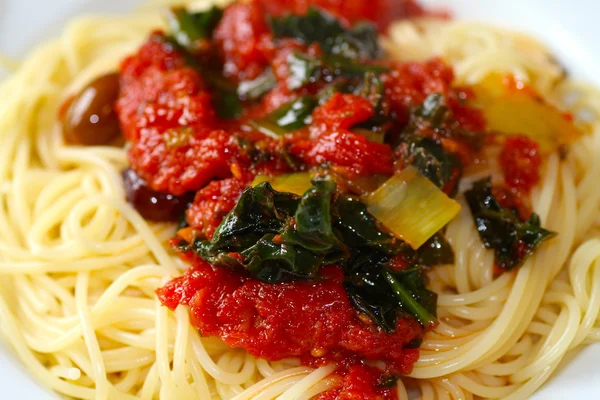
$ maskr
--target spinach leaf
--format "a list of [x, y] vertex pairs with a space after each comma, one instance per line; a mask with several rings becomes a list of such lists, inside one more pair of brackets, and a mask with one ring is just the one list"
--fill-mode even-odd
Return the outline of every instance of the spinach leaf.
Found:
[[270, 136], [277, 137], [282, 136], [287, 133], [301, 128], [309, 124], [312, 120], [312, 113], [317, 104], [317, 99], [312, 96], [302, 96], [297, 99], [285, 104], [260, 120], [254, 120], [250, 122], [250, 125], [259, 131]]
[[207, 251], [214, 252], [218, 251], [239, 252], [254, 244], [263, 236], [267, 234], [277, 234], [285, 225], [289, 217], [293, 216], [301, 199], [292, 193], [281, 193], [274, 190], [267, 181], [252, 188], [245, 189], [235, 207], [224, 219], [216, 230]]
[[441, 232], [438, 232], [417, 250], [416, 257], [416, 262], [421, 265], [432, 266], [454, 263], [455, 258], [453, 249], [445, 237]]
[[216, 88], [213, 96], [212, 103], [218, 116], [225, 119], [235, 119], [242, 115], [243, 109], [242, 105], [236, 93], [233, 91]]
[[271, 68], [267, 68], [261, 75], [254, 79], [242, 81], [237, 88], [237, 96], [242, 100], [258, 100], [276, 86], [276, 79]]
[[492, 193], [491, 178], [485, 178], [475, 183], [471, 189], [464, 193], [471, 210], [477, 230], [485, 246], [494, 250], [496, 266], [504, 270], [510, 270], [521, 266], [526, 258], [533, 253], [542, 242], [555, 236], [557, 234], [541, 227], [539, 217], [533, 212], [528, 221], [522, 221], [515, 209], [502, 207]]
[[462, 173], [462, 165], [458, 157], [445, 151], [439, 143], [430, 138], [416, 135], [412, 135], [406, 142], [408, 156], [410, 163], [414, 166], [425, 176], [437, 186], [446, 192], [449, 196], [453, 197], [456, 193], [458, 189], [458, 182]]
[[381, 106], [384, 94], [384, 86], [382, 81], [378, 75], [372, 71], [369, 71], [364, 74], [362, 82], [358, 85], [354, 91], [354, 94], [359, 95], [365, 98], [370, 101], [373, 106], [375, 110], [376, 114], [382, 113]]
[[305, 247], [283, 244], [272, 234], [268, 234], [263, 237], [254, 245], [243, 251], [242, 254], [245, 258], [244, 265], [250, 274], [263, 281], [272, 283], [295, 280], [303, 280], [316, 277], [318, 269], [321, 266], [324, 256], [315, 253]]
[[320, 78], [321, 74], [322, 63], [320, 59], [308, 56], [298, 52], [294, 52], [289, 55], [287, 60], [290, 74], [288, 78], [287, 85], [290, 90], [295, 90], [309, 83], [314, 83]]
[[318, 43], [324, 52], [334, 55], [338, 55], [347, 58], [377, 58], [381, 55], [378, 39], [377, 27], [373, 24], [368, 22], [359, 23], [351, 29], [345, 29], [334, 16], [322, 10], [311, 7], [305, 15], [288, 15], [280, 17], [270, 17], [269, 22], [274, 38], [293, 38], [307, 44]]
[[166, 18], [172, 34], [177, 43], [182, 47], [190, 51], [194, 52], [200, 49], [201, 41], [206, 39], [210, 39], [214, 30], [222, 18], [223, 12], [220, 8], [214, 6], [206, 11], [193, 13], [189, 12], [184, 7], [173, 7], [166, 13]]
[[417, 267], [394, 274], [390, 271], [383, 271], [383, 275], [395, 295], [400, 302], [400, 306], [416, 318], [418, 322], [425, 327], [430, 327], [436, 323], [436, 309], [437, 295], [425, 288], [424, 282], [421, 269]]
[[[349, 196], [340, 196], [336, 203], [336, 210], [335, 226], [343, 239], [343, 242], [352, 248], [362, 247], [366, 247], [374, 249], [388, 255], [393, 255], [400, 252], [406, 248], [411, 248], [393, 236], [379, 229], [375, 219], [367, 210], [365, 205], [355, 197]], [[402, 247], [401, 251], [398, 247]]]
[[345, 266], [345, 288], [351, 302], [357, 310], [367, 315], [384, 330], [389, 333], [395, 331], [396, 327], [396, 323], [400, 310], [398, 301], [383, 278], [382, 273], [389, 258], [383, 253], [376, 251], [365, 249], [354, 250], [352, 260]]
[[354, 76], [363, 76], [366, 72], [371, 72], [379, 74], [389, 71], [389, 68], [384, 66], [372, 64], [367, 64], [357, 61], [351, 59], [341, 55], [333, 55], [325, 55], [321, 58], [323, 63], [327, 68], [329, 73], [333, 75]]
[[350, 59], [363, 58], [376, 59], [381, 56], [381, 50], [379, 45], [377, 28], [373, 23], [365, 22], [357, 23], [351, 30], [348, 30], [334, 38], [331, 48], [331, 53], [343, 56]]
[[279, 17], [270, 17], [268, 21], [273, 33], [274, 38], [293, 38], [308, 44], [315, 42], [321, 44], [324, 50], [331, 48], [334, 40], [337, 36], [343, 34], [345, 30], [336, 18], [332, 15], [315, 7], [310, 7], [305, 15], [297, 15], [291, 14]]
[[334, 233], [332, 227], [331, 208], [332, 198], [336, 190], [336, 186], [334, 182], [329, 180], [318, 179], [313, 181], [313, 187], [303, 195], [295, 214], [295, 225], [287, 227], [282, 234], [282, 238], [285, 243], [301, 246], [317, 254], [328, 254], [337, 249], [344, 249], [344, 245], [340, 242]]
[[273, 283], [294, 280], [319, 280], [318, 270], [324, 265], [338, 265], [346, 271], [344, 285], [350, 300], [357, 310], [367, 315], [384, 330], [391, 332], [395, 330], [398, 317], [402, 315], [412, 315], [427, 327], [435, 317], [435, 295], [425, 289], [425, 282], [420, 266], [399, 273], [388, 269], [387, 265], [393, 257], [399, 256], [416, 263], [417, 255], [408, 245], [380, 229], [375, 218], [368, 213], [364, 204], [357, 198], [337, 193], [334, 181], [324, 178], [318, 178], [312, 181], [312, 187], [300, 197], [290, 193], [276, 192], [267, 181], [245, 190], [237, 204], [218, 227], [211, 241], [197, 240], [191, 245], [181, 247], [180, 251], [192, 251], [210, 263], [246, 273], [263, 281]]

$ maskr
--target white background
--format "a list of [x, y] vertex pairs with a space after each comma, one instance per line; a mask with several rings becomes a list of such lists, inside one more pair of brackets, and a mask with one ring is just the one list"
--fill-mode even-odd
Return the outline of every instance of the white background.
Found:
[[[423, 0], [424, 3], [436, 6], [449, 7], [457, 16], [499, 23], [506, 26], [516, 27], [532, 34], [545, 41], [572, 74], [600, 86], [600, 1], [586, 0]], [[21, 56], [44, 36], [57, 35], [66, 20], [74, 15], [95, 12], [112, 13], [130, 10], [140, 0], [0, 0], [0, 54], [16, 57]], [[596, 344], [568, 357], [574, 359], [561, 369], [532, 399], [538, 400], [572, 399], [585, 400], [600, 399], [600, 344]], [[43, 400], [56, 398], [51, 393], [34, 383], [9, 350], [0, 344], [0, 400], [23, 399]]]

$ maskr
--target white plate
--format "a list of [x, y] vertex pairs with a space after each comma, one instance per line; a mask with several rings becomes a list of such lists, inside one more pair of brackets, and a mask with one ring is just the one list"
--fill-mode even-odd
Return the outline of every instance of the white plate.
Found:
[[[597, 20], [600, 10], [600, 3], [593, 0], [488, 0], [423, 0], [435, 6], [449, 7], [458, 16], [493, 22], [532, 33], [551, 47], [560, 60], [574, 76], [600, 85], [600, 40], [600, 25]], [[0, 53], [17, 57], [22, 55], [41, 38], [50, 34], [57, 34], [65, 20], [77, 14], [96, 12], [120, 12], [130, 10], [140, 0], [0, 0]], [[600, 343], [586, 348], [576, 355], [569, 355], [570, 361], [534, 396], [535, 400], [583, 399], [583, 400], [600, 398], [600, 369], [597, 364], [600, 359]], [[20, 399], [52, 399], [56, 397], [35, 383], [15, 358], [11, 351], [0, 344], [0, 398], [5, 400]]]

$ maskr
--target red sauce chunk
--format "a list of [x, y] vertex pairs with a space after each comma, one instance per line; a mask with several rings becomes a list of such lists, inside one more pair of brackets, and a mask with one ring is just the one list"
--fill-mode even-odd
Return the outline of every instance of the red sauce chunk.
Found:
[[414, 0], [348, 0], [342, 1], [320, 0], [306, 0], [300, 1], [278, 0], [258, 0], [264, 6], [268, 13], [278, 15], [287, 13], [304, 14], [310, 6], [316, 6], [324, 9], [342, 18], [348, 23], [353, 23], [363, 20], [370, 20], [378, 23], [381, 28], [385, 28], [391, 22], [399, 19], [423, 16], [427, 14], [426, 10], [422, 7]]
[[263, 9], [256, 1], [236, 3], [226, 8], [222, 18], [214, 33], [214, 41], [224, 60], [224, 73], [229, 76], [234, 76], [240, 80], [256, 78], [270, 62], [265, 54], [272, 40]]
[[368, 120], [375, 112], [368, 100], [359, 96], [336, 93], [324, 104], [316, 109], [313, 114], [313, 130], [309, 138], [302, 140], [295, 138], [290, 147], [290, 152], [310, 165], [317, 165], [328, 163], [347, 168], [351, 174], [361, 175], [378, 174], [391, 174], [393, 170], [393, 160], [390, 146], [368, 141], [365, 136], [348, 130], [352, 125]]
[[324, 393], [319, 396], [317, 400], [393, 400], [397, 398], [397, 391], [395, 385], [392, 387], [380, 387], [379, 382], [381, 372], [375, 368], [364, 365], [354, 365], [349, 368], [342, 381], [339, 387]]
[[541, 158], [539, 145], [536, 141], [525, 136], [509, 136], [505, 140], [499, 159], [503, 172], [506, 185], [515, 190], [523, 193], [528, 194], [531, 190], [538, 182], [540, 178], [540, 172]]
[[181, 303], [189, 306], [193, 324], [206, 336], [218, 336], [231, 347], [242, 347], [255, 356], [274, 361], [289, 357], [301, 357], [314, 364], [329, 361], [342, 361], [349, 357], [359, 357], [359, 359], [385, 361], [391, 373], [408, 374], [418, 357], [418, 350], [404, 347], [422, 334], [422, 327], [412, 318], [399, 318], [395, 333], [387, 334], [368, 319], [360, 316], [350, 303], [343, 285], [343, 275], [340, 269], [332, 267], [322, 269], [323, 280], [318, 282], [297, 282], [270, 284], [236, 274], [222, 268], [214, 268], [202, 261], [196, 260], [183, 276], [173, 280], [157, 292], [162, 303], [172, 309]]
[[[306, 0], [302, 1], [252, 0], [227, 6], [204, 35], [204, 26], [199, 15], [187, 16], [201, 27], [189, 26], [190, 32], [154, 32], [139, 50], [121, 63], [119, 97], [114, 107], [127, 144], [130, 167], [124, 174], [129, 201], [148, 219], [173, 222], [185, 216], [187, 225], [171, 243], [191, 268], [156, 291], [161, 302], [170, 309], [188, 305], [192, 324], [205, 336], [217, 336], [232, 348], [243, 348], [254, 356], [273, 361], [295, 356], [311, 367], [336, 362], [339, 386], [320, 396], [319, 400], [394, 400], [397, 396], [392, 379], [410, 373], [419, 356], [418, 345], [426, 330], [417, 321], [417, 316], [428, 315], [427, 321], [435, 321], [435, 294], [425, 289], [427, 283], [414, 254], [399, 250], [402, 244], [369, 219], [357, 195], [377, 188], [365, 181], [382, 182], [412, 163], [452, 197], [464, 170], [485, 143], [485, 122], [480, 111], [470, 106], [471, 90], [455, 87], [453, 69], [440, 59], [419, 63], [397, 63], [378, 57], [377, 39], [373, 30], [339, 33], [365, 17], [385, 28], [393, 19], [422, 15], [426, 12], [412, 0]], [[500, 159], [506, 183], [498, 200], [518, 209], [539, 179], [540, 156], [538, 144], [523, 136], [506, 137]], [[304, 21], [275, 39], [268, 18], [290, 13], [303, 14], [314, 4], [341, 18], [336, 27], [335, 45], [312, 37], [320, 32], [294, 32], [312, 23]], [[294, 172], [293, 180], [319, 176], [302, 201], [288, 193], [272, 193], [266, 184], [244, 193], [258, 175], [274, 176]], [[332, 225], [309, 227], [318, 239], [313, 244], [298, 227], [309, 224], [305, 215], [319, 212], [319, 223]], [[194, 48], [181, 39], [183, 33], [202, 37], [202, 45]], [[401, 304], [402, 287], [420, 304]], [[190, 246], [195, 240], [212, 241], [204, 247]], [[350, 224], [349, 212], [365, 214]], [[338, 185], [318, 180], [329, 174]], [[220, 224], [234, 207], [223, 228], [215, 235]], [[218, 264], [211, 266], [192, 251]], [[384, 370], [372, 367], [370, 361], [380, 362]], [[255, 272], [264, 267], [266, 276]], [[361, 237], [362, 227], [370, 233]]]

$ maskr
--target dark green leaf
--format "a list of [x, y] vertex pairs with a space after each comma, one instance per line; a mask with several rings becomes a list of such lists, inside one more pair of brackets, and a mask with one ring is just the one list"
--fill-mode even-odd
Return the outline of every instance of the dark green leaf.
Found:
[[213, 30], [215, 29], [222, 17], [223, 11], [219, 8], [214, 6], [204, 12], [191, 13], [182, 7], [174, 7], [167, 11], [167, 21], [171, 30], [171, 33], [179, 45], [188, 50], [193, 52], [199, 49], [200, 41], [211, 38]]
[[523, 264], [526, 258], [533, 253], [542, 242], [557, 234], [541, 227], [539, 218], [534, 212], [528, 221], [522, 221], [516, 209], [502, 207], [492, 193], [492, 186], [490, 177], [474, 183], [471, 189], [464, 193], [474, 219], [475, 225], [484, 244], [488, 248], [494, 250], [496, 265], [503, 270], [510, 270]]
[[348, 58], [341, 55], [325, 55], [322, 59], [323, 63], [328, 69], [330, 74], [334, 75], [355, 76], [362, 76], [369, 71], [378, 74], [387, 72], [390, 68], [380, 65], [368, 64]]
[[291, 14], [280, 17], [270, 17], [269, 22], [274, 38], [293, 38], [308, 44], [315, 42], [321, 44], [324, 50], [331, 48], [334, 41], [337, 36], [343, 34], [345, 30], [335, 17], [324, 11], [311, 7], [305, 15], [297, 15]]
[[372, 23], [366, 22], [362, 22], [355, 25], [352, 29], [337, 36], [333, 41], [331, 48], [331, 53], [343, 56], [352, 59], [361, 58], [378, 59], [381, 55], [381, 51], [379, 45], [377, 27]]
[[436, 323], [436, 309], [437, 295], [425, 288], [421, 270], [418, 268], [413, 268], [394, 274], [389, 271], [384, 271], [383, 275], [395, 295], [400, 302], [402, 309], [414, 316], [424, 327], [429, 327]]
[[260, 98], [270, 91], [276, 84], [276, 80], [272, 70], [269, 67], [265, 72], [255, 79], [251, 80], [242, 81], [237, 88], [237, 95], [242, 100], [256, 100]]
[[250, 123], [254, 128], [265, 134], [272, 136], [281, 136], [287, 133], [301, 128], [309, 124], [312, 119], [312, 113], [317, 104], [317, 99], [312, 96], [304, 96], [285, 104], [260, 120], [255, 120]]
[[275, 243], [275, 235], [269, 234], [260, 239], [255, 245], [241, 252], [246, 258], [244, 264], [246, 268], [252, 275], [261, 280], [272, 283], [294, 280], [302, 280], [315, 278], [323, 260], [324, 256], [315, 253], [303, 247], [279, 243]]
[[288, 56], [289, 76], [287, 81], [287, 85], [290, 90], [295, 90], [309, 83], [314, 83], [320, 78], [321, 74], [322, 63], [321, 60], [295, 51]]
[[383, 83], [377, 74], [371, 71], [364, 73], [363, 82], [355, 89], [354, 94], [359, 95], [365, 98], [370, 101], [377, 114], [381, 107], [381, 103], [383, 98], [384, 92], [384, 87]]
[[408, 246], [393, 236], [380, 230], [374, 217], [368, 213], [365, 205], [356, 198], [349, 196], [340, 196], [336, 204], [336, 227], [342, 236], [345, 244], [352, 248], [361, 247], [370, 247], [389, 255], [397, 254], [399, 246]]
[[295, 245], [299, 245], [317, 254], [327, 254], [337, 250], [343, 250], [345, 247], [338, 239], [334, 233], [332, 227], [331, 208], [332, 198], [336, 190], [336, 186], [334, 182], [326, 179], [313, 180], [313, 186], [303, 195], [295, 214], [295, 223], [293, 227], [289, 227], [283, 231], [282, 236], [283, 240], [287, 243]]
[[431, 125], [435, 128], [439, 127], [443, 123], [446, 118], [448, 111], [449, 111], [445, 103], [444, 97], [440, 94], [435, 93], [428, 96], [425, 100], [423, 104], [418, 108], [416, 112], [416, 116], [430, 121]]
[[231, 91], [219, 89], [215, 89], [212, 101], [214, 107], [217, 114], [220, 118], [229, 119], [236, 119], [241, 115], [243, 111], [243, 107], [235, 91]]
[[431, 267], [432, 266], [454, 263], [454, 251], [442, 233], [437, 233], [418, 249], [416, 257], [416, 262], [422, 265]]
[[318, 43], [325, 52], [347, 58], [367, 58], [374, 59], [379, 57], [381, 53], [378, 41], [378, 33], [375, 25], [367, 22], [357, 24], [351, 29], [344, 28], [334, 16], [322, 10], [311, 7], [305, 15], [288, 15], [280, 17], [271, 17], [269, 21], [273, 35], [276, 39], [283, 38], [293, 38], [307, 44]]
[[462, 165], [457, 157], [445, 151], [441, 145], [431, 138], [414, 135], [405, 142], [410, 163], [414, 166], [425, 176], [441, 189], [445, 191], [449, 196], [453, 197], [458, 189], [458, 182], [462, 173]]
[[267, 181], [254, 187], [245, 190], [234, 208], [225, 218], [214, 233], [211, 243], [211, 251], [225, 250], [239, 252], [254, 244], [263, 236], [270, 233], [277, 234], [287, 224], [287, 219], [294, 214], [301, 198], [290, 193], [280, 193], [275, 191]]
[[[424, 324], [429, 323], [425, 316], [436, 315], [430, 308], [435, 306], [435, 296], [425, 289], [424, 278], [420, 270], [416, 268], [397, 273], [387, 272], [386, 264], [394, 257], [401, 257], [409, 261], [415, 259], [415, 253], [408, 245], [379, 229], [377, 221], [366, 211], [365, 205], [356, 198], [338, 194], [334, 181], [322, 178], [314, 179], [310, 189], [301, 197], [288, 193], [278, 193], [266, 182], [245, 190], [237, 204], [217, 229], [211, 241], [198, 240], [191, 245], [182, 245], [180, 251], [192, 251], [210, 263], [239, 271], [243, 271], [258, 279], [272, 283], [293, 280], [319, 279], [318, 269], [326, 265], [339, 265], [345, 269], [345, 286], [350, 300], [357, 310], [367, 315], [385, 331], [394, 332], [399, 315], [414, 315]], [[386, 273], [392, 276], [393, 284], [389, 283]], [[398, 290], [405, 296], [399, 300]]]

